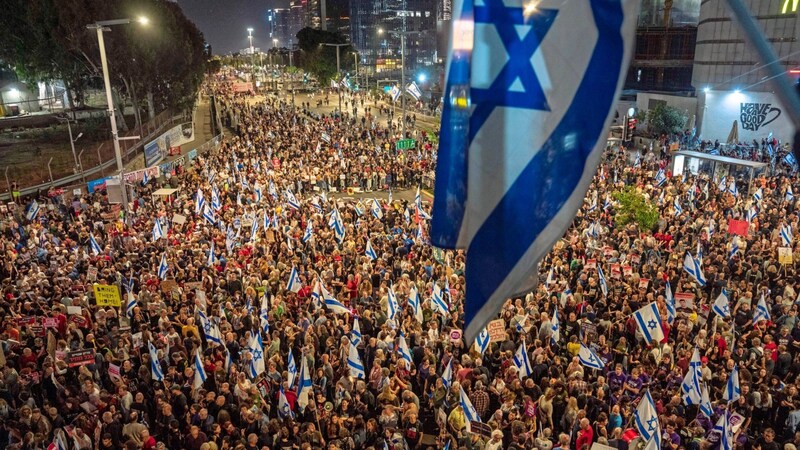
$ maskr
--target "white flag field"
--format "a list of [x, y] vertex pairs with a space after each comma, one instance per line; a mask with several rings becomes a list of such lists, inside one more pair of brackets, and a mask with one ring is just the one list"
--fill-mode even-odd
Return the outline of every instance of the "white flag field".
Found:
[[477, 3], [457, 1], [453, 3], [453, 44], [448, 61], [443, 112], [430, 239], [435, 247], [467, 249], [465, 304], [465, 338], [470, 344], [508, 298], [534, 289], [538, 278], [537, 265], [570, 225], [583, 201], [605, 147], [608, 128], [627, 70], [635, 35], [638, 1], [540, 1], [529, 11], [519, 2], [492, 1]]

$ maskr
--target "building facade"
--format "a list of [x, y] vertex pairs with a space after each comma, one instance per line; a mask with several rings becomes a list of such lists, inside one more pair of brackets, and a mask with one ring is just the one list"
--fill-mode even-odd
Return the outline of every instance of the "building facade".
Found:
[[[703, 139], [724, 141], [736, 123], [740, 142], [759, 141], [771, 132], [781, 141], [789, 142], [795, 130], [773, 92], [773, 87], [760, 59], [751, 48], [738, 24], [732, 20], [725, 0], [707, 0], [701, 5], [692, 82], [698, 93], [698, 116], [700, 120], [699, 135]], [[776, 54], [783, 68], [790, 73], [800, 66], [800, 21], [798, 17], [800, 2], [793, 0], [744, 0]]]

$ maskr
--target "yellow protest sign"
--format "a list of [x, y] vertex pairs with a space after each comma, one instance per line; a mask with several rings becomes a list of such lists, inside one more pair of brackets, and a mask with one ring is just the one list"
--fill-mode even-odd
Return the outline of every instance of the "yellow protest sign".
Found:
[[121, 300], [118, 287], [114, 285], [106, 285], [94, 284], [93, 288], [97, 306], [112, 306], [117, 307], [121, 306]]
[[790, 247], [778, 247], [778, 258], [780, 264], [793, 264], [793, 255]]

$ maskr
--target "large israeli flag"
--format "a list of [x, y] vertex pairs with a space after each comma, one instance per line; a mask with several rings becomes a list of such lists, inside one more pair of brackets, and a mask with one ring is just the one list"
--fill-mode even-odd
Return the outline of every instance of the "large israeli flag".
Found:
[[706, 282], [702, 268], [702, 264], [697, 258], [693, 258], [688, 251], [685, 256], [683, 264], [683, 268], [688, 274], [694, 278], [697, 283], [701, 286], [705, 286]]
[[705, 384], [702, 386], [701, 401], [699, 408], [699, 412], [707, 417], [711, 420], [713, 413], [713, 409], [708, 392], [707, 386]]
[[409, 294], [408, 304], [412, 307], [415, 319], [422, 325], [424, 320], [422, 309], [420, 297], [417, 289], [415, 285], [412, 285]]
[[33, 221], [37, 216], [40, 211], [40, 207], [37, 201], [34, 199], [28, 206], [25, 211], [25, 216], [28, 221]]
[[731, 428], [729, 412], [728, 411], [724, 411], [713, 429], [720, 434], [719, 450], [734, 450], [735, 444], [733, 433]]
[[166, 234], [164, 232], [159, 219], [155, 219], [153, 228], [152, 233], [152, 241], [155, 242], [162, 238], [166, 238]]
[[158, 269], [158, 277], [162, 280], [166, 280], [167, 272], [168, 270], [168, 266], [166, 257], [166, 253], [163, 253], [162, 256]]
[[358, 346], [362, 342], [363, 338], [358, 320], [358, 317], [354, 317], [352, 329], [350, 335], [350, 340], [353, 345]]
[[298, 273], [294, 265], [291, 270], [289, 279], [287, 285], [286, 290], [296, 293], [302, 288], [302, 283], [300, 282]]
[[641, 308], [634, 313], [634, 317], [640, 331], [644, 337], [646, 342], [649, 343], [654, 341], [657, 342], [663, 341], [664, 337], [661, 318], [655, 302], [653, 302]]
[[134, 314], [134, 310], [138, 303], [133, 293], [134, 292], [127, 291], [126, 310], [126, 315], [128, 318], [132, 318]]
[[406, 88], [406, 92], [410, 95], [416, 100], [419, 101], [422, 96], [422, 93], [416, 82], [413, 81], [407, 85]]
[[485, 0], [480, 4], [462, 0], [453, 2], [453, 45], [449, 61], [437, 167], [431, 242], [441, 248], [466, 248], [470, 256], [466, 267], [465, 338], [470, 343], [510, 296], [535, 288], [538, 263], [571, 223], [584, 198], [606, 144], [607, 126], [628, 68], [629, 56], [634, 42], [638, 0], [540, 1], [533, 8], [521, 0]]
[[729, 299], [727, 290], [723, 288], [721, 292], [717, 298], [712, 306], [712, 310], [723, 319], [730, 317]]
[[93, 234], [90, 233], [90, 248], [92, 252], [93, 252], [95, 256], [99, 255], [102, 251], [102, 249], [93, 235]]
[[263, 349], [263, 341], [260, 333], [254, 333], [248, 344], [248, 349], [252, 356], [248, 369], [248, 372], [251, 378], [255, 378], [265, 370], [265, 365]]
[[475, 341], [475, 345], [482, 356], [488, 348], [491, 342], [491, 338], [485, 326], [478, 335]]
[[202, 360], [199, 349], [197, 349], [194, 356], [193, 367], [195, 374], [193, 382], [193, 388], [197, 389], [203, 386], [207, 378], [207, 375], [203, 366]]
[[460, 387], [459, 402], [462, 407], [463, 412], [467, 423], [467, 431], [470, 432], [470, 422], [474, 421], [477, 422], [482, 422], [480, 417], [471, 402], [469, 398], [464, 391], [462, 386]]
[[[302, 362], [299, 376], [297, 396], [297, 403], [301, 411], [303, 411], [310, 401], [314, 401], [313, 397], [313, 383], [311, 377], [311, 373], [309, 370], [306, 355], [301, 355]], [[312, 396], [310, 399], [309, 396]]]
[[783, 246], [791, 246], [793, 239], [793, 232], [791, 224], [784, 224], [780, 229], [780, 235], [782, 242]]
[[280, 386], [279, 390], [278, 405], [277, 412], [280, 419], [294, 418], [294, 414], [291, 409], [290, 403], [289, 403], [284, 390], [283, 386]]
[[648, 389], [641, 399], [634, 413], [635, 423], [638, 431], [644, 440], [648, 440], [652, 438], [659, 439], [661, 434], [657, 411], [656, 412], [655, 404]]
[[402, 332], [400, 332], [398, 342], [398, 352], [400, 356], [407, 364], [406, 368], [410, 369], [412, 362], [412, 356], [404, 336]]
[[449, 316], [449, 306], [445, 299], [441, 288], [438, 283], [434, 283], [434, 285], [431, 299], [435, 310], [441, 313], [445, 317]]
[[388, 316], [389, 320], [393, 321], [397, 315], [399, 311], [399, 305], [397, 301], [396, 295], [391, 285], [388, 290]]
[[377, 259], [377, 255], [372, 245], [370, 240], [368, 238], [365, 251], [365, 255], [372, 261], [376, 260]]

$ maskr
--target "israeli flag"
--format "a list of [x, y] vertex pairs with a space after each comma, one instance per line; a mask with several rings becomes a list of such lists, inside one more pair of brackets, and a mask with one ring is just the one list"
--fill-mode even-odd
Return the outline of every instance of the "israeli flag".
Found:
[[476, 339], [475, 344], [480, 354], [483, 355], [488, 348], [491, 341], [491, 338], [485, 326], [478, 335]]
[[259, 203], [261, 202], [262, 198], [262, 191], [260, 186], [258, 185], [256, 185], [254, 190], [255, 192], [256, 198], [256, 202]]
[[221, 203], [218, 190], [215, 186], [212, 189], [212, 197], [211, 206], [214, 211], [217, 211], [221, 209]]
[[381, 220], [383, 217], [383, 211], [377, 199], [373, 199], [371, 205], [370, 209], [373, 216], [378, 219]]
[[730, 301], [728, 297], [728, 291], [722, 288], [722, 292], [718, 295], [711, 308], [716, 314], [724, 319], [726, 319], [731, 316]]
[[532, 368], [530, 365], [526, 347], [524, 339], [513, 358], [513, 362], [518, 370], [518, 376], [521, 381], [526, 377], [531, 376], [532, 372]]
[[313, 236], [313, 225], [311, 220], [308, 220], [307, 225], [305, 229], [304, 234], [301, 240], [303, 243], [307, 243]]
[[605, 366], [605, 364], [599, 356], [595, 354], [592, 350], [581, 343], [578, 356], [581, 363], [585, 366], [593, 369], [602, 370]]
[[205, 205], [203, 212], [203, 216], [206, 221], [212, 226], [216, 225], [216, 219], [214, 213], [208, 206], [209, 205]]
[[726, 176], [722, 176], [718, 185], [718, 187], [717, 185], [719, 191], [724, 192], [727, 190], [727, 178]]
[[729, 253], [729, 260], [734, 258], [733, 257], [740, 251], [740, 246], [739, 248], [738, 243], [735, 237], [734, 237], [731, 243], [731, 247]]
[[478, 415], [469, 398], [464, 391], [462, 386], [460, 387], [459, 402], [465, 416], [466, 421], [467, 425], [467, 431], [470, 432], [470, 423], [474, 421], [477, 422], [482, 422], [480, 416]]
[[422, 96], [422, 93], [416, 82], [413, 81], [407, 85], [406, 88], [406, 92], [410, 95], [416, 100], [419, 101]]
[[262, 222], [263, 222], [264, 230], [268, 230], [270, 226], [271, 220], [270, 222], [270, 218], [266, 211], [264, 211]]
[[299, 275], [297, 271], [295, 266], [292, 266], [289, 279], [287, 285], [286, 290], [296, 293], [299, 292], [302, 286], [299, 279]]
[[666, 174], [663, 168], [659, 169], [655, 177], [655, 182], [656, 186], [660, 187], [664, 185], [666, 183], [667, 179]]
[[389, 93], [390, 96], [393, 102], [395, 102], [398, 100], [402, 93], [398, 86], [394, 85], [391, 89]]
[[604, 296], [607, 296], [608, 290], [607, 282], [602, 270], [599, 264], [598, 263], [597, 267], [599, 282], [601, 290], [602, 291]]
[[699, 412], [704, 415], [711, 420], [713, 413], [713, 409], [708, 392], [707, 386], [704, 383], [702, 387], [701, 402], [699, 408]]
[[676, 197], [674, 200], [674, 204], [673, 204], [675, 212], [675, 216], [679, 216], [683, 211], [678, 198]]
[[732, 194], [735, 198], [736, 197], [738, 196], [738, 192], [735, 179], [731, 179], [730, 186], [729, 184], [728, 192]]
[[308, 368], [308, 364], [306, 356], [303, 354], [301, 357], [301, 367], [299, 377], [297, 395], [297, 403], [301, 411], [303, 411], [309, 402], [309, 396], [313, 394], [313, 383], [311, 377], [311, 373]]
[[200, 321], [204, 331], [205, 339], [207, 343], [212, 343], [218, 345], [223, 345], [222, 335], [217, 325], [214, 321], [208, 319], [205, 314], [200, 314], [201, 321]]
[[654, 342], [661, 342], [664, 338], [661, 317], [655, 302], [653, 302], [641, 308], [634, 313], [634, 317], [640, 331], [644, 337], [647, 343]]
[[327, 292], [323, 286], [323, 294], [328, 293], [324, 298], [324, 302], [326, 307], [332, 312], [336, 314], [351, 314], [351, 311], [340, 302], [334, 297]]
[[263, 349], [263, 341], [260, 333], [254, 333], [248, 344], [248, 350], [251, 354], [252, 358], [248, 367], [248, 373], [252, 379], [255, 379], [257, 376], [265, 371], [265, 365]]
[[28, 221], [33, 221], [37, 216], [40, 211], [40, 207], [37, 201], [34, 199], [28, 206], [26, 210], [25, 215]]
[[166, 253], [163, 253], [162, 256], [160, 264], [158, 270], [158, 277], [162, 280], [166, 280], [167, 273], [168, 269], [168, 266], [166, 257]]
[[132, 292], [128, 292], [127, 294], [126, 311], [126, 315], [128, 318], [132, 318], [134, 313], [134, 310], [138, 303], [137, 302]]
[[360, 357], [356, 346], [351, 342], [349, 346], [349, 349], [347, 361], [347, 365], [349, 369], [349, 373], [353, 378], [360, 379], [365, 379], [365, 372], [363, 364]]
[[401, 330], [399, 335], [398, 344], [398, 352], [401, 358], [408, 363], [406, 367], [410, 369], [412, 362], [412, 358], [411, 353], [406, 342], [404, 335]]
[[669, 325], [673, 323], [676, 316], [676, 308], [674, 298], [669, 281], [666, 281], [665, 294], [665, 302], [667, 311], [668, 321]]
[[766, 303], [764, 294], [762, 293], [761, 297], [755, 309], [753, 319], [753, 325], [755, 325], [761, 321], [770, 321], [771, 317]]
[[290, 390], [294, 383], [298, 374], [298, 371], [293, 354], [293, 352], [289, 348], [287, 368], [288, 378], [288, 385]]
[[365, 255], [372, 261], [376, 260], [377, 259], [377, 255], [372, 245], [370, 240], [368, 238], [365, 251]]
[[354, 205], [354, 210], [357, 216], [359, 216], [359, 217], [364, 215], [363, 209], [364, 207], [363, 205], [360, 201]]
[[791, 185], [788, 185], [785, 195], [784, 200], [787, 202], [792, 202], [794, 201], [794, 197], [792, 187]]
[[636, 168], [640, 168], [641, 166], [642, 161], [641, 158], [641, 154], [638, 150], [637, 152], [636, 159], [635, 159], [633, 167]]
[[411, 305], [414, 315], [415, 319], [422, 325], [424, 320], [421, 304], [420, 297], [417, 289], [415, 285], [412, 285], [409, 294], [409, 298], [408, 302], [410, 307]]
[[748, 210], [746, 214], [746, 217], [748, 222], [752, 222], [754, 220], [758, 213], [758, 208], [754, 205], [752, 205]]
[[285, 193], [285, 196], [287, 201], [287, 205], [291, 208], [297, 210], [301, 209], [300, 208], [300, 204], [295, 195], [291, 192], [292, 191], [287, 189]]
[[442, 291], [438, 284], [434, 283], [433, 286], [433, 295], [431, 296], [431, 300], [433, 304], [433, 308], [444, 316], [446, 317], [450, 315], [450, 307], [445, 300]]
[[339, 244], [342, 244], [345, 236], [345, 230], [344, 225], [337, 207], [331, 213], [329, 224], [334, 232], [334, 236]]
[[[641, 399], [634, 413], [635, 424], [642, 438], [646, 440], [655, 439], [660, 439], [660, 427], [654, 401], [648, 389]], [[660, 441], [658, 446], [660, 448]]]
[[389, 320], [394, 321], [399, 311], [399, 305], [397, 301], [396, 295], [394, 292], [392, 287], [389, 287], [388, 292], [388, 316]]
[[158, 359], [157, 351], [155, 347], [151, 341], [148, 344], [149, 349], [151, 370], [151, 375], [152, 379], [162, 383], [164, 379], [164, 374]]
[[350, 340], [353, 345], [358, 346], [362, 342], [363, 338], [360, 328], [357, 316], [356, 318], [355, 316], [352, 329], [350, 335]]
[[702, 270], [701, 263], [697, 259], [692, 257], [690, 253], [687, 252], [684, 259], [683, 268], [687, 273], [695, 279], [695, 280], [701, 287], [706, 285], [706, 281]]
[[207, 377], [203, 364], [199, 349], [195, 351], [193, 367], [195, 374], [194, 376], [193, 387], [195, 389], [202, 387], [205, 382]]
[[596, 192], [595, 194], [592, 198], [592, 201], [587, 210], [587, 212], [591, 213], [597, 210], [598, 205], [597, 202], [597, 197]]
[[753, 196], [754, 200], [759, 203], [763, 200], [763, 192], [762, 188], [759, 187], [754, 193]]
[[735, 446], [734, 435], [730, 423], [730, 414], [727, 410], [722, 413], [722, 415], [714, 428], [720, 435], [720, 439], [719, 450], [734, 450]]
[[784, 158], [784, 162], [794, 168], [797, 166], [797, 162], [792, 152], [790, 152], [786, 154]]
[[334, 80], [332, 79], [330, 80], [331, 88], [338, 88], [339, 86], [339, 84]]
[[268, 192], [276, 201], [278, 198], [278, 193], [275, 185], [273, 181], [274, 180], [269, 180], [268, 188]]
[[287, 399], [283, 386], [281, 385], [279, 389], [278, 404], [277, 412], [279, 419], [294, 419], [294, 414], [291, 409], [291, 407]]
[[452, 358], [451, 358], [444, 370], [442, 374], [442, 383], [446, 390], [449, 390], [452, 385]]
[[552, 322], [551, 327], [551, 340], [552, 344], [557, 345], [560, 338], [560, 326], [558, 316], [558, 309], [554, 308], [553, 314], [551, 322]]
[[91, 250], [94, 254], [96, 256], [103, 252], [100, 246], [94, 236], [90, 232], [90, 248]]
[[216, 258], [214, 252], [214, 241], [212, 241], [208, 254], [208, 259], [207, 257], [206, 265], [210, 267], [213, 267]]
[[266, 291], [265, 291], [261, 299], [261, 303], [259, 311], [259, 320], [261, 329], [264, 334], [268, 336], [270, 328], [269, 321], [269, 309], [270, 311], [269, 300]]
[[780, 232], [780, 236], [782, 240], [783, 246], [791, 246], [793, 239], [793, 232], [791, 224], [786, 224], [781, 227]]
[[603, 210], [606, 211], [611, 208], [612, 204], [612, 202], [609, 194], [606, 194], [603, 205]]
[[154, 226], [152, 232], [152, 241], [155, 242], [162, 238], [165, 238], [166, 236], [163, 230], [159, 219], [156, 218], [154, 221]]
[[683, 400], [686, 405], [697, 405], [701, 403], [702, 399], [702, 394], [700, 382], [702, 376], [701, 371], [701, 361], [698, 349], [695, 348], [686, 374], [681, 385], [681, 389], [683, 394]]
[[738, 365], [734, 365], [734, 366], [730, 374], [723, 393], [723, 399], [729, 403], [735, 401], [740, 398], [741, 392], [738, 371]]
[[320, 139], [325, 142], [329, 144], [331, 143], [331, 138], [327, 133], [323, 132], [322, 132], [320, 136]]

